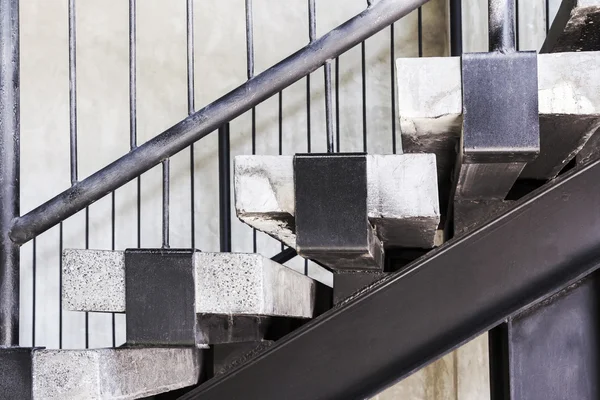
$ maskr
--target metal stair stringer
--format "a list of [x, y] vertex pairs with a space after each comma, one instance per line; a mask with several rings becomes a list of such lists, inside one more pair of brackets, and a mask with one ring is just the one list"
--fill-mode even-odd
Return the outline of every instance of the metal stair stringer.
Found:
[[525, 307], [580, 279], [600, 267], [600, 161], [595, 161], [570, 172], [524, 198], [503, 214], [469, 234], [452, 240], [404, 269], [381, 280], [277, 342], [267, 350], [227, 374], [213, 379], [181, 398], [198, 400], [258, 398], [263, 399], [348, 399], [363, 398], [376, 393], [501, 322]]

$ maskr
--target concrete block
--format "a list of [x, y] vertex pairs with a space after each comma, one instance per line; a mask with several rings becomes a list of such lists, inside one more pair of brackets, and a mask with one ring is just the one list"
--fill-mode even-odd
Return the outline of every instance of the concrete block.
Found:
[[215, 314], [241, 314], [309, 318], [313, 317], [315, 284], [313, 280], [258, 254], [220, 253], [207, 253], [197, 252], [196, 257], [196, 313]]
[[[196, 282], [195, 283], [195, 305], [197, 314], [234, 314], [312, 318], [315, 306], [315, 282], [309, 278], [258, 254], [218, 253], [194, 252]], [[67, 310], [80, 311], [126, 312], [125, 291], [125, 279], [116, 279], [112, 277], [125, 276], [125, 260], [123, 251], [66, 250], [63, 254], [63, 276], [79, 274], [78, 278], [73, 277], [65, 278], [63, 282], [63, 304]], [[102, 286], [102, 290], [90, 290], [93, 285]], [[102, 265], [103, 260], [111, 261]]]
[[135, 399], [185, 387], [198, 383], [201, 371], [200, 350], [192, 348], [119, 348], [117, 349], [70, 350], [38, 350], [33, 353], [32, 390], [34, 400], [105, 399]]
[[[431, 154], [405, 154], [401, 155], [367, 155], [367, 211], [369, 220], [386, 247], [412, 247], [429, 248], [433, 247], [435, 232], [440, 220], [437, 185], [435, 156]], [[249, 225], [272, 236], [291, 247], [296, 247], [294, 220], [293, 156], [237, 156], [235, 160], [236, 211], [239, 218]], [[253, 196], [256, 187], [262, 187], [261, 191], [271, 192]]]
[[244, 222], [260, 231], [264, 232], [281, 241], [288, 246], [295, 248], [295, 228], [293, 220], [294, 206], [293, 156], [236, 156], [234, 160], [234, 171], [235, 205], [238, 217]]
[[[538, 85], [540, 121], [540, 155], [523, 169], [521, 177], [535, 179], [552, 179], [577, 154], [600, 124], [600, 82], [596, 76], [600, 63], [600, 53], [591, 52], [583, 53], [538, 54]], [[399, 115], [404, 151], [408, 153], [436, 153], [441, 196], [449, 192], [451, 173], [456, 161], [462, 121], [461, 61], [459, 57], [421, 59], [397, 59], [398, 91]]]

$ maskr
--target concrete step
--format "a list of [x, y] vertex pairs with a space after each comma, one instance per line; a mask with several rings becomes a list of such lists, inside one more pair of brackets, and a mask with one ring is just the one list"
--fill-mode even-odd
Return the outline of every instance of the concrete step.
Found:
[[0, 349], [0, 361], [5, 368], [0, 369], [0, 392], [4, 398], [43, 400], [68, 400], [91, 399], [103, 400], [116, 399], [122, 400], [136, 399], [186, 387], [197, 384], [201, 375], [202, 351], [194, 348], [128, 348], [72, 350], [19, 349]]
[[[591, 136], [600, 126], [600, 82], [595, 78], [600, 65], [600, 53], [596, 52], [544, 54], [538, 55], [538, 82], [541, 152], [533, 162], [528, 163], [521, 174], [521, 178], [539, 179], [543, 180], [554, 178], [563, 168], [583, 147]], [[460, 57], [440, 58], [409, 58], [397, 60], [398, 90], [398, 107], [404, 152], [410, 153], [436, 153], [441, 186], [450, 181], [450, 176], [455, 164], [462, 125], [462, 110], [461, 61]]]
[[[430, 248], [434, 246], [436, 231], [440, 221], [435, 158], [434, 154], [403, 154], [401, 155], [367, 155], [367, 209], [368, 217], [378, 237], [385, 247], [405, 247]], [[294, 156], [237, 156], [234, 161], [236, 214], [243, 222], [281, 241], [292, 248], [296, 248], [295, 221]]]
[[[301, 319], [312, 318], [317, 311], [317, 283], [309, 278], [258, 254], [222, 253], [197, 252], [189, 252], [191, 257], [190, 293], [179, 284], [172, 288], [160, 288], [161, 294], [166, 290], [182, 291], [178, 298], [186, 297], [195, 317], [183, 315], [187, 322], [199, 327], [194, 335], [196, 345], [261, 340], [268, 332], [282, 325], [288, 318]], [[63, 308], [73, 311], [115, 312], [127, 312], [126, 278], [126, 251], [76, 250], [68, 249], [63, 252]], [[137, 303], [137, 307], [154, 307], [149, 314], [156, 314], [162, 306], [167, 316], [176, 313], [161, 303], [170, 303], [165, 300], [154, 306], [145, 300]], [[130, 316], [128, 312], [128, 343], [133, 343], [130, 334]], [[148, 296], [152, 296], [153, 282], [148, 282]], [[155, 274], [151, 268], [161, 268], [148, 263], [148, 274]], [[160, 255], [150, 257], [160, 264]], [[144, 286], [138, 286], [135, 290], [144, 290]], [[169, 264], [165, 272], [169, 275]], [[137, 317], [131, 320], [140, 321]]]

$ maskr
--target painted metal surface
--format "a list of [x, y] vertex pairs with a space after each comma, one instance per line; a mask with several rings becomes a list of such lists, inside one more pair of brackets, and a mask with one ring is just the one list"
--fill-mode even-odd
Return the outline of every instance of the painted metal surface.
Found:
[[296, 249], [300, 255], [310, 259], [314, 259], [335, 270], [382, 270], [384, 261], [383, 245], [368, 220], [367, 193], [367, 159], [365, 154], [341, 154], [297, 154], [294, 158], [294, 181]]

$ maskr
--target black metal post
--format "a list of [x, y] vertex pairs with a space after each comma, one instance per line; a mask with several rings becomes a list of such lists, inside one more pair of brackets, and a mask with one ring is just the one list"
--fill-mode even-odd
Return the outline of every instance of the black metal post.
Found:
[[284, 250], [272, 257], [270, 259], [278, 263], [282, 264], [288, 261], [297, 256], [297, 253], [295, 249], [291, 248], [288, 248]]
[[494, 51], [507, 52], [515, 51], [515, 5], [514, 0], [488, 0], [489, 40], [489, 51]]
[[450, 34], [451, 56], [458, 56], [462, 55], [462, 0], [450, 0]]
[[416, 9], [429, 0], [380, 0], [361, 13], [277, 64], [251, 79], [232, 91], [148, 141], [112, 163], [23, 216], [13, 220], [10, 236], [15, 243], [22, 244], [55, 225], [150, 169], [166, 158], [173, 155], [209, 134], [223, 125], [322, 66], [328, 60], [334, 58]]
[[219, 128], [218, 132], [219, 142], [219, 197], [220, 231], [220, 252], [231, 252], [231, 205], [230, 182], [230, 138], [229, 125], [228, 123]]
[[11, 241], [8, 233], [13, 220], [19, 216], [20, 195], [19, 176], [20, 148], [20, 80], [19, 67], [20, 63], [19, 50], [19, 0], [0, 0], [0, 346], [19, 346], [19, 279], [20, 259], [19, 246]]

